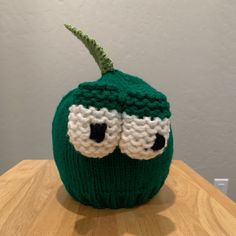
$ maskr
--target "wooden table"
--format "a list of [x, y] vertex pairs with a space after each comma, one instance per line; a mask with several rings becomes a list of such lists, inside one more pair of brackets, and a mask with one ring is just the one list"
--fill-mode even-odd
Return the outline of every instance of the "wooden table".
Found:
[[73, 200], [66, 192], [59, 178], [58, 173], [53, 160], [24, 160], [4, 174], [0, 178], [0, 236], [35, 235], [40, 235], [44, 236], [49, 235], [82, 235], [115, 236], [122, 235], [126, 236], [143, 235], [147, 236], [152, 235], [156, 236], [161, 235], [196, 235], [200, 236], [207, 235], [236, 235], [236, 204], [195, 172], [182, 161], [173, 161], [170, 173], [166, 183], [158, 195], [146, 204], [137, 207], [132, 209], [122, 209], [116, 210], [106, 209], [102, 210], [83, 205]]

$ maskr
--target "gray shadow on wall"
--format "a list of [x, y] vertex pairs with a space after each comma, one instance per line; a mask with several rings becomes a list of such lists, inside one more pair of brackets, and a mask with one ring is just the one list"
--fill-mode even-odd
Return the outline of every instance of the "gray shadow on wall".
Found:
[[166, 185], [164, 185], [158, 194], [148, 202], [142, 205], [132, 208], [110, 209], [98, 209], [88, 206], [82, 204], [73, 199], [61, 184], [57, 191], [57, 200], [66, 209], [78, 215], [74, 225], [75, 234], [84, 235], [106, 235], [119, 236], [127, 234], [139, 236], [144, 235], [151, 235], [160, 236], [168, 235], [174, 231], [176, 227], [172, 221], [165, 216], [158, 214], [168, 208], [175, 202], [175, 193]]

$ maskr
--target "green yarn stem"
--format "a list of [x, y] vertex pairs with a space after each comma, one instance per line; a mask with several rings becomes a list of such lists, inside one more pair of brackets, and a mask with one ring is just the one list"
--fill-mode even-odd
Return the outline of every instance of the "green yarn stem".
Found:
[[77, 28], [70, 26], [72, 25], [65, 24], [64, 26], [70, 31], [83, 43], [95, 60], [98, 65], [100, 69], [102, 74], [105, 74], [106, 72], [114, 70], [113, 66], [113, 62], [111, 60], [107, 55], [104, 50], [95, 40], [91, 38], [87, 35], [82, 32], [82, 31], [77, 29]]

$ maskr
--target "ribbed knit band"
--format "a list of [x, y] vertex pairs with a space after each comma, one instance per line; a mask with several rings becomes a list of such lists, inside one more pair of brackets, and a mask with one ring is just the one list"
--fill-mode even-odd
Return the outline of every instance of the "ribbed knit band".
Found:
[[[111, 208], [132, 207], [148, 200], [154, 196], [159, 190], [163, 184], [168, 174], [173, 152], [173, 139], [171, 130], [166, 149], [160, 156], [147, 160], [138, 160], [130, 158], [127, 154], [122, 154], [118, 146], [114, 152], [103, 158], [91, 158], [84, 156], [79, 152], [75, 150], [74, 146], [70, 143], [67, 133], [68, 129], [68, 125], [69, 107], [74, 104], [82, 104], [89, 107], [91, 105], [99, 108], [106, 107], [112, 110], [111, 104], [106, 97], [110, 88], [112, 91], [112, 95], [115, 100], [114, 106], [118, 112], [124, 111], [128, 114], [133, 114], [143, 118], [148, 113], [152, 117], [170, 117], [169, 105], [164, 94], [158, 92], [137, 77], [127, 77], [118, 71], [104, 76], [96, 82], [89, 83], [85, 83], [78, 88], [73, 90], [64, 97], [58, 107], [53, 122], [52, 133], [54, 157], [62, 180], [68, 192], [76, 199], [82, 203], [91, 205], [97, 208]], [[85, 91], [91, 89], [91, 92], [92, 96], [88, 95], [85, 96], [81, 91]], [[155, 109], [149, 104], [151, 100], [155, 103]], [[98, 89], [100, 93], [92, 92], [92, 91]], [[134, 101], [136, 94], [138, 98]], [[126, 100], [127, 96], [129, 100]]]

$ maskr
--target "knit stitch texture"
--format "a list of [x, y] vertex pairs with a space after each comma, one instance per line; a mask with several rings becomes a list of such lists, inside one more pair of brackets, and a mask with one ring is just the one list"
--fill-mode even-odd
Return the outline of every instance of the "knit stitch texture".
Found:
[[[98, 81], [81, 83], [79, 87], [71, 91], [63, 98], [58, 107], [54, 116], [52, 133], [54, 157], [62, 180], [67, 190], [74, 198], [82, 203], [91, 205], [97, 208], [111, 208], [132, 207], [147, 201], [151, 198], [159, 191], [165, 180], [168, 174], [173, 152], [173, 140], [171, 128], [169, 124], [170, 113], [169, 106], [165, 95], [156, 90], [139, 78], [134, 76], [129, 75], [117, 70], [114, 70], [103, 75]], [[81, 137], [81, 131], [77, 122], [82, 119], [74, 117], [70, 111], [76, 108], [78, 114], [84, 114], [79, 112], [79, 109], [85, 109], [93, 111], [90, 113], [92, 120], [96, 110], [104, 110], [103, 117], [109, 117], [104, 120], [109, 121], [112, 129], [110, 146], [106, 147], [109, 140], [105, 144], [99, 143], [96, 150], [96, 144], [92, 145], [92, 141], [89, 137], [90, 129], [84, 129], [85, 137]], [[166, 144], [164, 149], [160, 151], [144, 150], [134, 154], [133, 150], [142, 146], [142, 140], [152, 135], [144, 130], [139, 131], [135, 125], [131, 130], [136, 128], [136, 132], [126, 135], [127, 129], [126, 121], [128, 116], [135, 120], [139, 128], [145, 127], [153, 121], [159, 129], [160, 133], [164, 135], [166, 139]], [[153, 135], [159, 130], [151, 126], [146, 130], [154, 130]], [[78, 137], [71, 135], [78, 128]], [[70, 129], [73, 124], [77, 125], [71, 132]], [[139, 142], [137, 148], [132, 140]], [[112, 114], [116, 119], [112, 121]], [[152, 138], [150, 148], [154, 141]], [[151, 152], [151, 155], [145, 153]], [[127, 140], [123, 139], [124, 135]]]
[[80, 30], [76, 29], [77, 28], [70, 26], [72, 25], [65, 24], [65, 27], [74, 34], [77, 38], [81, 40], [86, 47], [94, 58], [100, 69], [102, 74], [107, 73], [105, 72], [112, 71], [113, 69], [113, 63], [110, 58], [108, 58], [104, 50], [101, 46], [99, 46], [95, 40], [90, 38], [89, 36], [85, 34]]
[[69, 25], [65, 25], [88, 49], [100, 68], [102, 76], [96, 81], [83, 83], [63, 97], [56, 110], [52, 126], [52, 137], [54, 158], [62, 181], [65, 187], [72, 197], [84, 204], [93, 206], [97, 208], [117, 208], [132, 207], [143, 203], [149, 200], [159, 191], [168, 175], [173, 153], [173, 137], [170, 122], [171, 114], [169, 104], [165, 95], [155, 89], [138, 77], [127, 74], [113, 68], [113, 63], [96, 41], [81, 31]]

